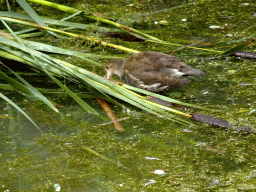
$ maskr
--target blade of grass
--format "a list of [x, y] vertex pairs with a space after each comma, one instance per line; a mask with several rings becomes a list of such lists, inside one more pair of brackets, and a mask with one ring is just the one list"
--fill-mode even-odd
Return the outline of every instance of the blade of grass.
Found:
[[[72, 27], [77, 29], [81, 29], [85, 30], [92, 29], [92, 25], [93, 24], [87, 24], [77, 23], [65, 21], [57, 20], [48, 18], [40, 17], [43, 21], [44, 22], [48, 24], [61, 26], [64, 27], [64, 26], [68, 27]], [[3, 16], [18, 19], [23, 20], [34, 21], [32, 18], [27, 15], [18, 13], [0, 11], [0, 16]], [[96, 25], [94, 26], [93, 27], [94, 28], [99, 32], [114, 32], [123, 33], [127, 33], [125, 30], [121, 29], [114, 29], [105, 27], [101, 27]]]
[[238, 51], [249, 45], [255, 41], [255, 39], [251, 39], [253, 40], [246, 41], [240, 44], [235, 46], [228, 50], [224, 52], [223, 51], [223, 55], [226, 55], [232, 53], [236, 51]]
[[16, 73], [6, 66], [4, 67], [6, 67], [26, 86], [23, 87], [25, 87], [30, 91], [30, 95], [32, 93], [34, 94], [32, 95], [36, 97], [45, 103], [49, 107], [56, 112], [59, 113], [58, 109], [45, 97], [32, 86], [26, 81], [22, 78]]
[[[125, 94], [124, 95], [113, 91], [112, 86], [109, 87], [97, 82], [96, 81], [95, 86], [97, 86], [105, 92], [113, 96], [122, 100], [135, 106], [149, 112], [150, 113], [159, 116], [164, 116], [167, 118], [171, 118], [172, 121], [182, 124], [186, 123], [186, 125], [189, 124], [188, 122], [173, 115], [160, 108], [158, 109], [155, 107], [150, 105], [150, 101], [149, 100], [149, 104], [145, 103], [146, 99], [142, 100], [139, 98], [131, 96], [131, 94], [128, 94], [127, 96], [126, 91]], [[117, 90], [118, 89], [117, 87], [119, 86], [116, 86]], [[154, 109], [151, 108], [153, 107]], [[152, 101], [151, 103], [153, 103]]]
[[[75, 71], [68, 72], [69, 68], [63, 66], [67, 65], [67, 63], [63, 61], [56, 59], [52, 58], [49, 56], [45, 54], [37, 52], [39, 53], [35, 53], [41, 58], [46, 60], [44, 61], [49, 64], [45, 66], [45, 67], [53, 73], [62, 76], [68, 75], [69, 76], [76, 76], [76, 68], [78, 68], [74, 66]], [[31, 58], [23, 52], [16, 51], [9, 49], [11, 48], [3, 45], [2, 44], [2, 49], [3, 49], [11, 53], [13, 54], [11, 54], [7, 53], [0, 50], [0, 56], [5, 58], [8, 59], [12, 59], [20, 62], [25, 63], [40, 70], [42, 70], [41, 66]], [[1, 41], [6, 44], [14, 47], [21, 50], [26, 51], [23, 47], [19, 46], [19, 44], [15, 42], [2, 37], [0, 37], [0, 43]], [[121, 106], [121, 104], [120, 104], [108, 96], [103, 93], [99, 90], [100, 93], [103, 94], [101, 97], [117, 105]], [[59, 65], [55, 66], [57, 65], [51, 65], [54, 63], [49, 63], [47, 59], [44, 58], [47, 58]], [[81, 76], [78, 78], [82, 79], [85, 77]], [[40, 54], [44, 55], [40, 57]], [[61, 69], [65, 71], [63, 71], [59, 70]], [[44, 63], [40, 64], [44, 65]], [[70, 73], [74, 72], [73, 73], [73, 74]]]
[[146, 90], [141, 89], [125, 84], [121, 85], [125, 88], [129, 89], [130, 90], [134, 91], [150, 96], [156, 97], [164, 100], [169, 102], [177, 104], [191, 107], [205, 110], [211, 110], [213, 109], [209, 109], [204, 107], [197, 106], [193, 104], [186, 103], [181, 101], [170, 98], [159, 94], [150, 92]]
[[[18, 90], [24, 94], [28, 96], [32, 96], [33, 95], [26, 86], [25, 86], [12, 78], [9, 77], [4, 73], [0, 70], [0, 74], [2, 79], [3, 79], [10, 84], [10, 85]], [[3, 64], [1, 61], [0, 64]]]
[[0, 17], [0, 19], [8, 21], [22, 24], [35, 27], [36, 28], [47, 30], [59, 33], [70, 36], [87, 40], [87, 41], [91, 41], [99, 44], [104, 46], [108, 46], [114, 48], [129, 52], [138, 53], [139, 51], [131, 49], [121, 46], [105, 42], [97, 38], [93, 37], [87, 37], [83, 35], [74, 34], [74, 33], [67, 32], [60, 30], [48, 27], [45, 27], [37, 24], [24, 21], [22, 21], [15, 19], [4, 17]]
[[69, 89], [53, 76], [44, 68], [43, 68], [45, 72], [50, 78], [54, 80], [54, 82], [58, 84], [61, 88], [65, 90], [65, 92], [69, 95], [81, 106], [88, 112], [102, 119], [106, 119], [103, 117], [92, 108], [79, 97]]
[[[50, 77], [62, 88], [76, 101], [77, 101], [79, 105], [81, 105], [84, 109], [90, 113], [91, 113], [101, 118], [104, 118], [100, 115], [92, 108], [81, 99], [78, 97], [65, 86], [61, 83], [49, 73], [48, 72], [43, 65], [40, 65], [40, 64], [36, 58], [35, 58], [34, 54], [38, 56], [39, 55], [34, 53], [40, 53], [26, 47], [22, 42], [16, 35], [12, 33], [15, 37], [22, 45], [21, 49], [23, 49], [25, 51], [30, 53], [30, 54], [40, 66], [48, 75]], [[42, 97], [42, 101], [46, 102], [47, 105], [51, 106], [57, 110], [58, 111], [45, 97]], [[9, 30], [9, 31], [13, 32], [12, 31], [4, 21], [2, 21], [6, 26]], [[32, 88], [30, 88], [34, 91], [40, 95], [41, 95], [38, 91]], [[41, 59], [43, 59], [42, 56]], [[29, 86], [29, 85], [30, 84], [26, 85]], [[49, 64], [49, 61], [48, 62]]]
[[38, 24], [43, 26], [47, 26], [44, 22], [34, 10], [25, 0], [16, 0], [16, 1], [33, 20]]
[[28, 115], [20, 108], [14, 103], [4, 95], [1, 93], [0, 92], [0, 97], [11, 105], [17, 110], [25, 116], [42, 134], [42, 131], [40, 129]]
[[[152, 42], [165, 45], [170, 45], [179, 47], [183, 47], [184, 45], [179, 44], [170, 42], [168, 41], [161, 41], [161, 42], [153, 40], [148, 39], [144, 41]], [[186, 47], [190, 49], [195, 49], [204, 51], [213, 52], [219, 53], [223, 53], [223, 51], [216, 50], [204, 48], [197, 47], [191, 46]]]
[[[85, 12], [83, 11], [81, 15], [87, 18], [88, 18], [105, 23], [109, 24], [114, 26], [125, 30], [129, 32], [133, 32], [138, 34], [149, 39], [154, 39], [152, 40], [160, 41], [160, 40], [154, 37], [147, 34], [145, 34], [135, 29], [131, 28], [127, 26], [122, 25], [109, 20], [98, 17], [89, 12]], [[76, 9], [62, 5], [47, 1], [43, 0], [28, 0], [28, 1], [36, 3], [47, 6], [55, 8], [65, 12], [74, 13], [81, 11]]]

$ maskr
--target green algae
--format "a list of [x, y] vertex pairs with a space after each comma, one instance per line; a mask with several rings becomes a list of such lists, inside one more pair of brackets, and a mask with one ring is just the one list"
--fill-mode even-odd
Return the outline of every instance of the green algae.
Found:
[[[237, 191], [252, 191], [256, 189], [255, 148], [255, 134], [238, 133], [234, 130], [224, 130], [196, 122], [197, 127], [188, 127], [176, 124], [160, 117], [155, 117], [126, 104], [127, 110], [112, 106], [118, 118], [129, 116], [128, 120], [121, 122], [126, 132], [118, 133], [112, 125], [98, 126], [102, 121], [86, 113], [71, 100], [63, 98], [52, 98], [56, 102], [64, 106], [59, 116], [45, 107], [39, 102], [28, 102], [19, 97], [15, 97], [17, 101], [21, 102], [26, 111], [47, 133], [41, 135], [32, 131], [30, 123], [17, 113], [2, 111], [4, 104], [1, 103], [1, 115], [9, 114], [13, 119], [1, 119], [0, 143], [1, 147], [0, 158], [0, 190], [5, 191], [54, 191], [54, 184], [59, 184], [62, 191]], [[174, 53], [195, 68], [199, 68], [206, 73], [205, 77], [175, 91], [179, 92], [178, 96], [171, 96], [186, 102], [197, 103], [203, 106], [220, 110], [216, 112], [207, 113], [229, 121], [239, 126], [255, 127], [256, 122], [255, 113], [235, 113], [242, 109], [255, 109], [255, 62], [250, 60], [231, 58], [220, 58], [208, 60], [195, 57], [196, 51], [183, 50]], [[228, 49], [228, 41], [241, 39], [255, 34], [253, 15], [255, 2], [251, 1], [249, 6], [243, 5], [244, 1], [209, 1], [197, 5], [161, 13], [149, 15], [140, 25], [142, 19], [138, 18], [135, 23], [132, 19], [129, 24], [139, 27], [148, 31], [152, 28], [152, 33], [159, 38], [169, 40], [178, 39], [185, 44], [203, 39], [212, 40], [224, 49]], [[155, 44], [133, 43], [123, 43], [131, 48], [166, 52], [171, 53], [176, 47], [159, 46]], [[79, 42], [79, 46], [73, 42], [64, 46], [80, 48], [95, 52], [116, 53], [109, 48], [90, 44], [90, 49]], [[136, 5], [145, 1], [132, 2], [127, 7], [130, 11], [135, 7], [137, 12], [146, 7]], [[93, 70], [100, 75], [104, 75], [103, 67], [94, 67], [82, 64], [84, 67]], [[90, 102], [100, 114], [105, 115], [99, 105], [94, 99]], [[171, 25], [165, 26], [155, 25], [154, 21], [167, 20]], [[111, 161], [109, 161], [87, 150], [83, 146], [90, 148]], [[209, 25], [218, 25], [225, 29], [209, 29]], [[154, 170], [165, 170], [165, 175], [154, 174]], [[227, 32], [233, 34], [233, 40], [226, 36]], [[256, 48], [254, 44], [246, 50], [251, 51]], [[154, 157], [160, 160], [149, 160], [144, 157]], [[185, 23], [181, 22], [182, 17], [189, 20]], [[99, 12], [101, 4], [94, 9]], [[152, 179], [155, 183], [145, 185]], [[69, 41], [62, 41], [56, 43], [65, 44]], [[113, 20], [121, 15], [114, 15]], [[171, 95], [171, 91], [164, 94]], [[125, 9], [120, 6], [121, 12]]]

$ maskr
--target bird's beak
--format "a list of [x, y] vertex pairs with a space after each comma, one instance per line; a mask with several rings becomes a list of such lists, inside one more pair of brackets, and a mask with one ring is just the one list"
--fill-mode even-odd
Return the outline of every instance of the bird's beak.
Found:
[[185, 72], [185, 75], [188, 76], [202, 75], [206, 74], [205, 73], [197, 69], [192, 69], [190, 70]]

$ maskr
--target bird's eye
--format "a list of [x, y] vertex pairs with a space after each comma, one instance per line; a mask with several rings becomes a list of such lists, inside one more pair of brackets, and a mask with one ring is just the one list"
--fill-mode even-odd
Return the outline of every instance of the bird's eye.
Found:
[[186, 69], [186, 66], [181, 66], [180, 69], [180, 71], [182, 71]]
[[105, 69], [108, 69], [110, 67], [106, 66]]

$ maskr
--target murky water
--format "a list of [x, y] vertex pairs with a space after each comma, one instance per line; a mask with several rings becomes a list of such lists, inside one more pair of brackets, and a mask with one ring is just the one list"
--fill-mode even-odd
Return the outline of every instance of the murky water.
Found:
[[[14, 99], [39, 126], [44, 131], [43, 135], [22, 115], [15, 110], [6, 106], [4, 102], [0, 103], [1, 115], [0, 146], [0, 190], [5, 191], [152, 191], [202, 191], [215, 190], [219, 191], [256, 190], [255, 145], [255, 134], [239, 133], [234, 130], [225, 130], [189, 120], [195, 126], [187, 126], [174, 123], [170, 120], [147, 113], [125, 103], [124, 109], [110, 104], [118, 118], [130, 117], [121, 123], [126, 132], [117, 132], [112, 124], [100, 126], [103, 121], [87, 113], [72, 100], [64, 98], [51, 98], [57, 103], [66, 108], [59, 108], [61, 114], [57, 114], [39, 102], [28, 102], [24, 97], [12, 95]], [[189, 65], [205, 72], [205, 76], [199, 79], [195, 79], [188, 85], [173, 91], [164, 92], [167, 96], [187, 102], [214, 109], [219, 111], [203, 111], [203, 113], [215, 116], [226, 120], [237, 126], [243, 126], [255, 129], [256, 120], [255, 113], [248, 113], [255, 109], [256, 99], [255, 93], [256, 87], [255, 60], [250, 60], [227, 57], [209, 58], [219, 54], [202, 57], [197, 57], [200, 51], [187, 48], [183, 51], [177, 51], [174, 55], [179, 57]], [[204, 2], [148, 17], [144, 21], [151, 22], [151, 26], [140, 24], [142, 29], [147, 26], [147, 31], [155, 30], [152, 34], [161, 39], [178, 43], [191, 44], [190, 40], [199, 41], [205, 39], [205, 43], [212, 43], [213, 47], [220, 47], [227, 51], [227, 44], [219, 42], [227, 42], [229, 37], [225, 34], [239, 36], [235, 40], [254, 35], [256, 30], [250, 25], [255, 18], [252, 8], [256, 6], [254, 1], [245, 2], [237, 0], [232, 2], [213, 3]], [[168, 53], [174, 51], [178, 47], [171, 47], [150, 43], [134, 43], [132, 48], [140, 50], [150, 50]], [[95, 99], [87, 99], [88, 103], [92, 106], [101, 114], [106, 117], [105, 113]], [[169, 25], [157, 25], [153, 22], [167, 19]], [[104, 74], [103, 67], [99, 67], [95, 69], [100, 76]], [[243, 50], [254, 52], [255, 44]], [[220, 29], [209, 29], [213, 25], [222, 27]], [[143, 6], [144, 1], [138, 1], [138, 5]], [[141, 7], [133, 9], [139, 11]], [[186, 22], [181, 20], [187, 18]]]

